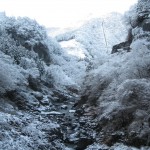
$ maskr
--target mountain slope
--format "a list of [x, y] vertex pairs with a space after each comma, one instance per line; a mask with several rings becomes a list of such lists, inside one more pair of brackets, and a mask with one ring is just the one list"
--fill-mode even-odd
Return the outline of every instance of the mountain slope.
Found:
[[[149, 1], [140, 1], [134, 10], [136, 11], [127, 15], [132, 16], [127, 19], [132, 19], [128, 22], [137, 22], [132, 30], [133, 37], [131, 45], [131, 51], [127, 53], [122, 49], [117, 53], [108, 56], [106, 61], [99, 65], [96, 69], [92, 70], [87, 74], [81, 94], [81, 98], [78, 103], [78, 107], [84, 106], [84, 111], [91, 110], [91, 114], [95, 118], [96, 122], [99, 122], [97, 128], [99, 134], [98, 136], [102, 142], [108, 145], [112, 145], [117, 142], [138, 147], [145, 146], [149, 149], [150, 144], [149, 140], [150, 132], [149, 118], [150, 108], [150, 97], [149, 93], [150, 83], [150, 73], [149, 69], [150, 61], [150, 46], [149, 42], [150, 38], [149, 22], [150, 5]], [[136, 16], [132, 18], [133, 13]]]
[[56, 38], [59, 41], [68, 41], [72, 39], [74, 39], [78, 42], [82, 44], [89, 53], [91, 53], [91, 54], [93, 58], [95, 54], [99, 54], [98, 55], [97, 57], [103, 53], [105, 54], [108, 50], [108, 53], [110, 53], [112, 46], [126, 39], [127, 31], [126, 27], [123, 22], [123, 17], [121, 14], [115, 13], [111, 13], [113, 14], [106, 15], [106, 16], [102, 18], [98, 18], [92, 19], [88, 21], [83, 25], [79, 28], [75, 30], [61, 35], [57, 35]]

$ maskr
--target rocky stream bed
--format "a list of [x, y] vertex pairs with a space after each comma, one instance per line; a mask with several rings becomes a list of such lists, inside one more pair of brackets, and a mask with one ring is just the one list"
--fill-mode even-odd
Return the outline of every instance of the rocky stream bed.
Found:
[[[60, 102], [58, 99], [58, 102], [55, 101], [52, 106], [54, 107], [51, 109], [48, 108], [37, 113], [38, 116], [40, 116], [46, 120], [50, 120], [57, 123], [59, 127], [54, 130], [51, 134], [50, 136], [50, 140], [52, 143], [56, 140], [58, 140], [71, 150], [83, 150], [87, 148], [87, 146], [93, 144], [95, 141], [96, 143], [96, 132], [93, 130], [96, 128], [97, 124], [92, 115], [88, 114], [84, 116], [83, 114], [84, 112], [84, 108], [75, 108], [76, 102], [77, 97], [71, 97], [65, 102]], [[61, 149], [60, 147], [58, 148], [58, 147], [55, 149]]]
[[[119, 136], [124, 136], [120, 134], [122, 133], [112, 135], [109, 137], [102, 132], [100, 126], [97, 115], [97, 108], [85, 105], [78, 107], [78, 96], [62, 95], [52, 97], [52, 92], [48, 95], [44, 95], [40, 92], [31, 92], [30, 96], [32, 95], [38, 100], [33, 104], [38, 107], [33, 108], [35, 109], [28, 109], [24, 106], [26, 110], [18, 110], [9, 100], [5, 101], [1, 99], [2, 101], [0, 108], [3, 109], [0, 114], [0, 125], [1, 129], [0, 134], [0, 145], [1, 149], [6, 150], [86, 150], [138, 150], [137, 148], [133, 148], [122, 144], [118, 144], [116, 142], [122, 143], [125, 141], [118, 140]], [[19, 103], [19, 97], [17, 97], [17, 105], [21, 107], [22, 104]], [[149, 150], [149, 147], [145, 147], [140, 150]], [[14, 95], [9, 93], [9, 98]], [[18, 95], [22, 95], [19, 92]], [[39, 100], [40, 103], [37, 104]]]

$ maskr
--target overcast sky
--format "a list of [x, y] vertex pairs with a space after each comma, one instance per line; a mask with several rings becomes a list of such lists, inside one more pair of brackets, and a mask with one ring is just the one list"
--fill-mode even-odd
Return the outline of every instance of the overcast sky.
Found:
[[36, 19], [39, 23], [44, 25], [48, 27], [67, 27], [74, 26], [78, 21], [88, 18], [86, 17], [94, 16], [98, 17], [105, 14], [113, 11], [122, 13], [127, 10], [133, 4], [137, 2], [137, 0], [0, 0], [0, 11], [5, 11], [7, 15], [12, 16], [27, 16], [31, 18]]

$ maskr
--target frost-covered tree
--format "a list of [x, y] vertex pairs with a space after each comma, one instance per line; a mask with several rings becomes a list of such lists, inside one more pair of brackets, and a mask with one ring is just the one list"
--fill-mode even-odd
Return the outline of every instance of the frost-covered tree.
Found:
[[137, 6], [137, 5], [136, 3], [135, 5], [131, 6], [129, 10], [130, 11], [127, 11], [124, 15], [124, 20], [126, 24], [129, 28], [135, 28], [137, 26], [138, 22]]
[[142, 12], [144, 16], [145, 14], [148, 15], [150, 11], [150, 4], [149, 6], [150, 1], [148, 0], [138, 0], [137, 10], [140, 16]]
[[34, 44], [38, 43], [43, 40], [47, 37], [45, 28], [41, 26], [34, 20], [27, 18], [28, 17], [22, 18], [20, 17], [16, 19], [14, 18], [8, 18], [7, 22], [5, 24], [5, 28], [9, 35], [10, 33], [14, 39], [17, 40], [18, 44], [24, 45], [27, 42], [31, 42], [34, 46]]
[[8, 17], [3, 25], [7, 33], [15, 40], [17, 45], [21, 45], [27, 49], [30, 50], [34, 50], [37, 54], [38, 52], [39, 57], [44, 60], [47, 64], [50, 64], [51, 60], [50, 55], [50, 51], [47, 45], [47, 44], [46, 40], [48, 39], [47, 35], [46, 30], [43, 26], [39, 25], [35, 20], [30, 19], [26, 17], [27, 18], [22, 18], [20, 17], [16, 19], [12, 17]]

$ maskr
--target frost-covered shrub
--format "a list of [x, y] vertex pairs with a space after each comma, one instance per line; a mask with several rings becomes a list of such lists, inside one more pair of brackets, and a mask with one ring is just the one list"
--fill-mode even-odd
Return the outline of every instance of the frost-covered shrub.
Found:
[[[31, 58], [31, 55], [29, 54], [30, 52], [22, 46], [20, 45], [18, 46], [15, 40], [3, 30], [0, 37], [0, 51], [4, 52], [7, 55], [11, 56], [15, 63], [19, 64], [21, 59], [21, 57], [27, 57]], [[32, 57], [34, 57], [33, 55]]]
[[[1, 34], [0, 39], [0, 51], [4, 52], [7, 55], [11, 56], [12, 59], [15, 64], [19, 65], [25, 69], [29, 69], [34, 68], [36, 67], [39, 71], [40, 76], [42, 76], [44, 73], [44, 67], [43, 63], [44, 63], [33, 50], [29, 50], [24, 47], [24, 45], [19, 45], [22, 43], [18, 43], [18, 39], [13, 38], [13, 37], [15, 33], [12, 32], [11, 34], [7, 31], [9, 26], [8, 27], [8, 23], [6, 26], [5, 22], [2, 22], [0, 33]], [[17, 23], [17, 20], [14, 20], [14, 18], [7, 18], [7, 21], [11, 23], [13, 23], [16, 25], [13, 25], [17, 28], [15, 28], [15, 32], [19, 32], [15, 34], [17, 34], [21, 35], [22, 38], [31, 38], [29, 37], [25, 37], [28, 35], [24, 35], [24, 33], [21, 29], [25, 27], [24, 26], [26, 22], [29, 19], [25, 19], [25, 20], [22, 19], [19, 23], [20, 23], [18, 29], [16, 24], [14, 23], [16, 21]], [[40, 39], [41, 38], [36, 37], [36, 32], [34, 28], [35, 28], [34, 25], [32, 30], [35, 32], [33, 32], [36, 39], [37, 40], [43, 40], [44, 38], [44, 37]], [[27, 31], [29, 35], [30, 33], [30, 31], [27, 26], [26, 29], [26, 33]], [[30, 22], [28, 22], [30, 25], [32, 27], [32, 21]], [[21, 25], [21, 22], [22, 20], [24, 21], [22, 23]], [[20, 31], [18, 31], [20, 26], [20, 29], [21, 27]], [[13, 19], [14, 22], [11, 22]], [[41, 36], [43, 36], [42, 34], [41, 32]], [[42, 56], [42, 52], [41, 50], [41, 54]], [[36, 23], [35, 23], [35, 24], [39, 25]], [[10, 27], [14, 28], [11, 26], [10, 26]], [[4, 27], [4, 23], [5, 25]], [[33, 40], [32, 38], [31, 40]], [[49, 56], [48, 54], [47, 56]], [[30, 64], [29, 62], [30, 60]]]
[[139, 39], [144, 40], [150, 41], [150, 36], [149, 32], [143, 31], [144, 30], [140, 27], [138, 28], [134, 28], [132, 31], [132, 33], [134, 37], [134, 41]]
[[123, 82], [129, 79], [140, 79], [144, 78], [149, 79], [150, 77], [150, 59], [149, 61], [150, 55], [150, 51], [148, 47], [148, 42], [145, 40], [138, 40], [134, 42], [131, 44], [132, 50], [130, 53], [123, 53], [115, 54], [106, 58], [107, 60], [103, 62], [100, 66], [95, 69], [90, 71], [85, 79], [84, 85], [81, 93], [82, 97], [81, 96], [81, 101], [93, 103], [100, 103], [100, 105], [103, 100], [104, 104], [107, 101], [114, 101], [116, 100], [115, 96], [119, 85]]
[[41, 76], [45, 74], [45, 69], [44, 62], [39, 59], [37, 61], [36, 59], [37, 69], [38, 67], [40, 77], [43, 77]]
[[[10, 56], [13, 61], [13, 63], [18, 65], [24, 69], [25, 75], [27, 79], [29, 75], [29, 74], [37, 78], [41, 78], [44, 83], [49, 82], [54, 82], [61, 87], [67, 86], [71, 86], [71, 84], [75, 84], [73, 80], [77, 79], [79, 77], [75, 77], [75, 75], [79, 75], [80, 76], [79, 72], [80, 71], [76, 72], [78, 70], [72, 70], [75, 72], [71, 72], [69, 68], [74, 63], [75, 64], [77, 60], [75, 62], [74, 58], [70, 60], [68, 59], [70, 59], [66, 52], [64, 51], [56, 40], [49, 37], [47, 35], [45, 28], [41, 26], [34, 20], [32, 20], [28, 18], [20, 18], [6, 17], [6, 16], [1, 20], [0, 21], [0, 51], [1, 51], [7, 55]], [[46, 69], [47, 65], [50, 65], [53, 64], [52, 69], [55, 65], [55, 72], [54, 74], [52, 70], [50, 73], [49, 70], [46, 74]], [[59, 74], [55, 77], [56, 70], [62, 74], [62, 78]], [[77, 68], [78, 67], [82, 66], [80, 65], [77, 64]], [[72, 64], [71, 60], [73, 60], [74, 62]], [[62, 66], [63, 67], [58, 67], [58, 66]], [[67, 62], [69, 62], [69, 66], [68, 64]]]
[[63, 150], [65, 149], [65, 145], [61, 142], [62, 135], [59, 124], [53, 122], [49, 119], [41, 118], [44, 120], [40, 121], [36, 117], [24, 112], [23, 114], [19, 115], [16, 113], [15, 115], [7, 113], [0, 112], [0, 124], [1, 128], [0, 133], [1, 137], [0, 144], [0, 148], [4, 150], [29, 150], [40, 149], [38, 150], [46, 149], [44, 150], [53, 149], [59, 149]]
[[57, 37], [54, 38], [56, 38], [58, 42], [64, 41], [68, 41], [74, 39], [75, 37], [75, 33], [74, 32], [76, 31], [70, 31], [65, 33], [55, 36]]
[[20, 17], [16, 19], [14, 18], [8, 18], [7, 22], [5, 24], [5, 28], [8, 34], [11, 34], [14, 39], [17, 40], [18, 44], [24, 45], [26, 41], [28, 43], [30, 42], [31, 45], [29, 46], [32, 46], [39, 42], [43, 40], [47, 37], [46, 32], [44, 28], [45, 27], [40, 26], [35, 20], [32, 20], [26, 17], [22, 18]]
[[88, 75], [85, 79], [84, 85], [81, 93], [82, 97], [81, 98], [81, 102], [82, 100], [84, 104], [86, 101], [93, 105], [98, 104], [98, 100], [103, 94], [109, 86], [113, 81], [114, 80], [118, 80], [118, 76], [117, 69], [115, 66], [111, 65], [107, 62], [105, 63], [97, 68], [97, 69], [90, 71]]
[[[21, 68], [19, 68], [19, 67], [12, 64], [7, 63], [5, 59], [4, 61], [4, 57], [0, 58], [0, 94], [2, 94], [9, 90], [12, 90], [16, 88], [16, 86], [26, 84], [26, 80], [25, 79], [21, 73]], [[7, 60], [7, 62], [8, 61], [10, 60]], [[7, 58], [9, 59], [11, 58]]]
[[[14, 63], [18, 64], [19, 65], [25, 69], [30, 68], [31, 68], [31, 66], [34, 67], [35, 67], [36, 64], [36, 66], [42, 74], [41, 67], [43, 65], [39, 65], [43, 63], [40, 63], [40, 59], [38, 57], [35, 52], [27, 50], [27, 49], [20, 45], [18, 47], [16, 41], [9, 35], [4, 31], [3, 31], [0, 37], [0, 50], [6, 54], [7, 55], [11, 56], [12, 60], [13, 58]], [[30, 67], [29, 66], [29, 64], [27, 60], [29, 60], [29, 58], [32, 62], [32, 64], [30, 64]]]
[[26, 70], [29, 69], [37, 67], [36, 66], [36, 64], [34, 60], [33, 59], [25, 58], [27, 57], [22, 57], [20, 61], [20, 66]]
[[50, 37], [48, 37], [45, 41], [45, 45], [46, 43], [48, 50], [49, 48], [49, 52], [51, 56], [51, 62], [52, 64], [54, 60], [53, 59], [53, 55], [59, 55], [57, 56], [63, 55], [62, 51], [63, 51], [60, 45], [56, 40], [57, 39], [54, 39]]
[[131, 78], [150, 78], [150, 59], [149, 61], [150, 54], [150, 50], [147, 45], [148, 43], [147, 41], [143, 40], [144, 41], [140, 40], [135, 41], [132, 45], [131, 44], [132, 50], [130, 57], [129, 55], [129, 60], [125, 66], [127, 70], [128, 74], [131, 74], [129, 75], [133, 77]]
[[[6, 21], [4, 22], [2, 22], [3, 29], [7, 32], [7, 34], [11, 36], [11, 38], [15, 40], [17, 46], [21, 45], [22, 46], [27, 49], [31, 51], [32, 50], [34, 50], [39, 56], [42, 59], [47, 63], [50, 64], [51, 61], [50, 56], [50, 50], [47, 44], [51, 40], [47, 41], [48, 37], [46, 31], [46, 29], [38, 24], [35, 20], [32, 20], [26, 17], [22, 18], [20, 18], [20, 17], [16, 19], [11, 17], [7, 17]], [[56, 44], [51, 44], [54, 45]]]
[[137, 10], [140, 15], [141, 15], [144, 14], [142, 15], [149, 14], [150, 10], [149, 0], [138, 0]]
[[17, 49], [16, 42], [11, 38], [12, 37], [8, 35], [5, 31], [6, 30], [2, 30], [1, 32], [0, 41], [0, 50], [6, 54], [9, 55], [7, 54], [12, 55], [9, 53], [13, 53], [11, 52], [15, 50], [16, 47]]
[[51, 77], [47, 80], [53, 82], [53, 85], [57, 88], [59, 89], [64, 87], [67, 86], [71, 86], [75, 85], [75, 84], [70, 77], [69, 78], [62, 69], [61, 66], [55, 65], [51, 65], [51, 66], [47, 68], [47, 73], [46, 71], [47, 77]]
[[138, 19], [137, 8], [137, 4], [136, 4], [132, 6], [131, 6], [129, 10], [124, 14], [124, 21], [127, 26], [129, 26], [129, 28], [135, 28], [138, 24]]
[[131, 80], [127, 80], [121, 84], [118, 88], [117, 93], [117, 99], [119, 99], [122, 104], [128, 106], [133, 106], [133, 105], [137, 107], [137, 108], [146, 109], [147, 107], [147, 110], [150, 104], [149, 101], [150, 94], [149, 92], [150, 88], [150, 84], [149, 80], [143, 79], [137, 80], [139, 79], [133, 79]]

